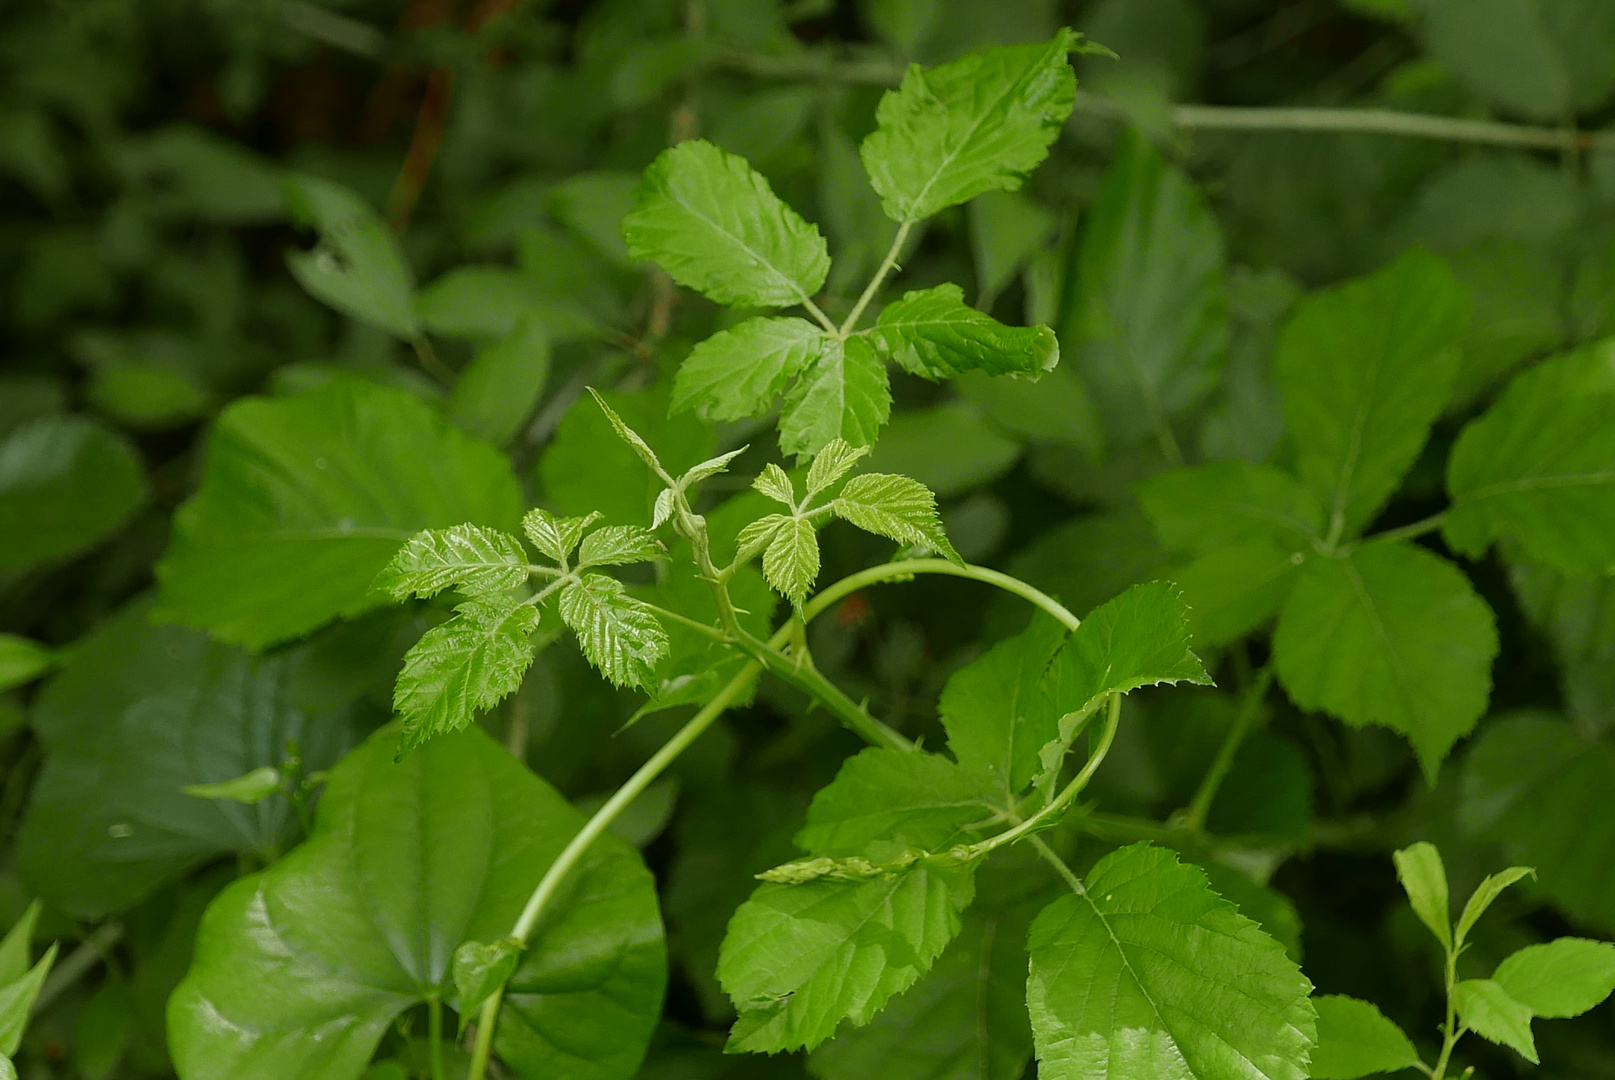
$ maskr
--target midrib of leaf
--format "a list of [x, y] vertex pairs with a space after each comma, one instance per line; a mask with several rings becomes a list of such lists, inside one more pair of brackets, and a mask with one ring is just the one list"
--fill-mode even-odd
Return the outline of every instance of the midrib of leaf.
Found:
[[742, 250], [753, 257], [782, 283], [797, 294], [800, 301], [805, 303], [810, 299], [798, 284], [759, 252], [754, 249], [739, 236], [731, 232], [687, 203], [681, 203], [689, 213], [709, 225], [712, 229], [728, 239]]
[[977, 1052], [977, 1074], [981, 1080], [990, 1080], [990, 1060], [989, 1047], [990, 1033], [987, 1020], [987, 999], [991, 974], [992, 948], [999, 920], [996, 916], [986, 919], [982, 937], [981, 952], [977, 967], [977, 987], [975, 1012]]
[[1567, 473], [1550, 476], [1526, 477], [1513, 480], [1495, 482], [1476, 489], [1457, 500], [1457, 505], [1463, 505], [1499, 495], [1531, 490], [1578, 487], [1592, 487], [1615, 484], [1615, 470], [1583, 473]]
[[[1371, 393], [1367, 393], [1353, 421], [1349, 436], [1347, 452], [1336, 481], [1331, 510], [1330, 528], [1326, 543], [1331, 548], [1340, 541], [1345, 528], [1345, 506], [1356, 465], [1361, 453], [1363, 433], [1372, 410], [1373, 401]], [[1370, 391], [1378, 386], [1382, 356], [1375, 358], [1370, 367], [1368, 386]]]

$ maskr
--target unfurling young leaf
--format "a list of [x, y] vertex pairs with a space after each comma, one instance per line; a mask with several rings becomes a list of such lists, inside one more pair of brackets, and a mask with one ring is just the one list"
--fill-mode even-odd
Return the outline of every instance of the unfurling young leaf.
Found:
[[459, 996], [456, 1008], [463, 1021], [475, 1014], [475, 1010], [510, 977], [522, 957], [523, 945], [514, 938], [504, 938], [489, 944], [476, 941], [463, 942], [454, 952], [452, 970], [455, 986]]
[[636, 526], [608, 526], [595, 530], [584, 537], [578, 551], [578, 568], [603, 565], [626, 565], [654, 560], [665, 554], [665, 548], [650, 531]]
[[582, 539], [585, 532], [599, 519], [600, 515], [592, 512], [584, 517], [558, 517], [541, 508], [535, 508], [527, 512], [522, 521], [523, 529], [529, 540], [542, 553], [552, 559], [559, 565], [565, 565]]
[[864, 140], [859, 155], [888, 216], [897, 221], [917, 221], [990, 190], [1018, 190], [1026, 176], [1044, 159], [1074, 105], [1076, 80], [1066, 57], [1079, 44], [1079, 36], [1067, 28], [1046, 43], [998, 48], [926, 70], [911, 64], [899, 88], [884, 94], [877, 111], [877, 129]]
[[1507, 957], [1496, 970], [1492, 978], [1511, 998], [1526, 1007], [1536, 1016], [1546, 1018], [1566, 1018], [1580, 1015], [1603, 1003], [1615, 989], [1615, 945], [1606, 942], [1566, 937], [1543, 944], [1528, 946]]
[[404, 545], [378, 577], [375, 586], [400, 601], [413, 596], [430, 597], [452, 587], [470, 597], [502, 592], [519, 586], [529, 578], [529, 564], [518, 540], [496, 529], [466, 524], [447, 529], [423, 531]]
[[911, 291], [882, 310], [875, 326], [866, 333], [879, 356], [896, 363], [909, 373], [933, 380], [952, 378], [978, 369], [992, 375], [1016, 374], [1037, 377], [1059, 364], [1059, 344], [1053, 331], [1046, 326], [1010, 327], [965, 304], [961, 287], [951, 283], [920, 291]]
[[868, 447], [854, 446], [838, 438], [830, 442], [815, 456], [806, 476], [806, 495], [809, 501], [833, 485], [850, 471], [869, 451]]
[[1140, 843], [1106, 855], [1086, 876], [1084, 893], [1063, 895], [1040, 913], [1030, 932], [1031, 971], [1027, 993], [1042, 1080], [1159, 1080], [1163, 1077], [1202, 1078], [1264, 1077], [1270, 1080], [1303, 1080], [1316, 1031], [1310, 983], [1278, 943], [1209, 888], [1203, 873], [1164, 849]]
[[471, 724], [477, 713], [490, 707], [518, 688], [535, 652], [527, 636], [539, 624], [538, 608], [495, 595], [474, 599], [457, 607], [453, 618], [427, 632], [406, 655], [395, 689], [394, 707], [402, 720], [400, 755], [405, 754], [433, 736], [460, 730]]
[[656, 664], [668, 653], [668, 637], [647, 605], [628, 594], [620, 581], [600, 574], [587, 574], [562, 588], [559, 601], [559, 611], [563, 620], [576, 636], [586, 658], [614, 685], [650, 686]]
[[195, 797], [213, 800], [227, 800], [251, 805], [258, 803], [282, 790], [283, 778], [280, 770], [272, 766], [263, 766], [237, 777], [219, 782], [184, 786], [181, 790], [186, 794]]
[[830, 263], [826, 243], [818, 231], [775, 195], [766, 181], [745, 160], [702, 140], [688, 140], [663, 152], [645, 172], [636, 196], [635, 208], [621, 223], [629, 254], [636, 261], [656, 261], [676, 281], [728, 306], [785, 307], [805, 302], [823, 285]]
[[1535, 870], [1527, 867], [1511, 867], [1503, 871], [1487, 876], [1474, 891], [1467, 902], [1456, 926], [1454, 936], [1455, 945], [1460, 946], [1465, 942], [1470, 931], [1497, 897], [1510, 886], [1528, 876], [1534, 876]]
[[1531, 1028], [1532, 1010], [1513, 999], [1502, 986], [1493, 980], [1472, 979], [1459, 982], [1453, 989], [1452, 996], [1460, 1019], [1466, 1027], [1492, 1042], [1510, 1047], [1534, 1064], [1539, 1063]]
[[1375, 1073], [1392, 1072], [1414, 1066], [1420, 1061], [1417, 1051], [1400, 1028], [1371, 1003], [1346, 996], [1331, 995], [1314, 997], [1313, 1004], [1317, 1013], [1317, 1045], [1312, 1051], [1309, 1076], [1322, 1080], [1352, 1080]]
[[764, 553], [763, 572], [771, 586], [798, 606], [802, 603], [817, 577], [820, 567], [820, 555], [816, 532], [812, 524], [805, 519], [789, 518], [779, 522]]
[[887, 368], [864, 337], [854, 336], [843, 342], [827, 339], [825, 347], [786, 396], [779, 425], [781, 451], [801, 459], [815, 454], [832, 441], [839, 438], [855, 446], [870, 447], [890, 415], [891, 401]]
[[675, 412], [693, 409], [709, 421], [737, 420], [765, 413], [793, 379], [819, 357], [827, 346], [823, 330], [801, 318], [757, 317], [711, 336], [694, 347], [675, 376], [671, 407]]
[[617, 436], [630, 446], [638, 457], [659, 476], [666, 476], [665, 471], [656, 453], [644, 439], [627, 424], [598, 391], [590, 386], [589, 391], [599, 407], [605, 414]]
[[1448, 950], [1453, 947], [1449, 892], [1445, 868], [1438, 850], [1430, 843], [1421, 841], [1393, 854], [1397, 875], [1417, 916]]
[[835, 515], [868, 532], [887, 537], [901, 544], [927, 547], [960, 566], [964, 564], [944, 532], [936, 510], [935, 497], [924, 485], [907, 477], [891, 474], [861, 474], [848, 481], [837, 498], [830, 504]]

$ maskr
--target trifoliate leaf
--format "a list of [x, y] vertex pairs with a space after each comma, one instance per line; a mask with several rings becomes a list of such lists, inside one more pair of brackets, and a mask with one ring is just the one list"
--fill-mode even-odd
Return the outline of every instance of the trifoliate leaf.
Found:
[[559, 564], [564, 564], [579, 544], [585, 532], [599, 519], [600, 515], [592, 512], [582, 517], [559, 517], [541, 508], [533, 508], [522, 519], [523, 529], [529, 540], [539, 551]]
[[529, 564], [518, 540], [499, 530], [466, 524], [447, 529], [422, 531], [404, 545], [378, 577], [375, 586], [400, 601], [411, 596], [430, 597], [452, 587], [470, 596], [501, 592], [514, 588], [529, 579]]
[[1281, 335], [1274, 362], [1299, 474], [1325, 504], [1332, 539], [1355, 537], [1393, 493], [1423, 447], [1431, 425], [1447, 403], [1459, 359], [1458, 344], [1470, 318], [1471, 300], [1443, 262], [1416, 248], [1382, 270], [1302, 302]]
[[458, 997], [455, 1010], [464, 1018], [474, 1016], [478, 1007], [509, 978], [515, 970], [523, 952], [523, 945], [514, 938], [504, 938], [490, 944], [477, 941], [463, 942], [453, 954], [452, 973]]
[[1316, 496], [1287, 473], [1269, 466], [1243, 461], [1229, 461], [1164, 472], [1144, 481], [1136, 489], [1139, 501], [1165, 545], [1180, 550], [1204, 552], [1251, 541], [1267, 541], [1293, 550], [1312, 551], [1313, 541], [1322, 539], [1326, 515]]
[[58, 945], [53, 943], [36, 964], [17, 980], [0, 988], [0, 1057], [8, 1059], [16, 1054], [36, 999], [57, 955]]
[[796, 506], [796, 499], [794, 485], [789, 476], [779, 465], [771, 462], [767, 464], [754, 481], [752, 487], [761, 494], [794, 510]]
[[900, 544], [926, 546], [959, 565], [964, 563], [948, 540], [936, 511], [935, 499], [931, 491], [916, 481], [898, 474], [861, 474], [849, 480], [831, 507], [837, 516], [866, 531], [892, 539]]
[[1455, 942], [1461, 944], [1466, 940], [1470, 931], [1498, 896], [1510, 886], [1529, 876], [1534, 876], [1534, 869], [1526, 867], [1510, 867], [1498, 873], [1489, 875], [1478, 885], [1466, 903], [1454, 932]]
[[1184, 682], [1205, 685], [1212, 681], [1189, 646], [1186, 607], [1176, 587], [1164, 581], [1134, 586], [1089, 614], [1070, 635], [1042, 678], [1041, 693], [1059, 715], [1057, 736], [1039, 748], [1040, 771], [1034, 783], [1046, 798], [1052, 798], [1062, 763], [1081, 725], [1105, 697], [1146, 686]]
[[1316, 1029], [1309, 982], [1277, 942], [1208, 888], [1204, 874], [1165, 849], [1137, 843], [1106, 856], [1087, 874], [1084, 893], [1062, 896], [1040, 913], [1030, 932], [1031, 971], [1027, 993], [1042, 1080], [1233, 1080], [1239, 1078], [1303, 1080]]
[[290, 251], [286, 258], [293, 277], [312, 295], [342, 313], [409, 341], [420, 334], [420, 324], [414, 310], [414, 278], [395, 232], [360, 196], [334, 183], [311, 177], [300, 177], [287, 181], [288, 206], [294, 218], [318, 231], [320, 244], [311, 252]]
[[779, 523], [764, 553], [762, 570], [770, 585], [797, 605], [801, 604], [817, 577], [820, 567], [820, 556], [816, 531], [811, 523], [802, 519], [790, 518]]
[[1527, 1007], [1511, 998], [1503, 987], [1491, 980], [1471, 979], [1461, 981], [1454, 987], [1452, 996], [1460, 1019], [1466, 1027], [1492, 1042], [1510, 1047], [1534, 1064], [1539, 1063], [1530, 1024], [1533, 1015]]
[[1598, 1006], [1615, 990], [1615, 946], [1603, 941], [1566, 937], [1543, 944], [1528, 946], [1507, 957], [1496, 970], [1492, 978], [1511, 998], [1529, 1009], [1533, 1015], [1545, 1018], [1566, 1018], [1580, 1015]]
[[433, 736], [460, 730], [471, 724], [478, 712], [489, 708], [518, 688], [535, 652], [527, 636], [539, 624], [538, 608], [495, 595], [475, 599], [457, 607], [453, 618], [427, 632], [406, 655], [395, 689], [394, 708], [402, 720], [400, 755], [406, 754]]
[[213, 800], [226, 800], [252, 805], [260, 802], [282, 790], [283, 780], [281, 770], [272, 766], [263, 766], [237, 777], [220, 782], [185, 786], [181, 789], [185, 794], [195, 797]]
[[781, 451], [801, 459], [816, 453], [832, 440], [840, 438], [855, 446], [870, 446], [890, 414], [891, 400], [886, 367], [863, 337], [851, 337], [843, 343], [829, 340], [816, 360], [804, 372], [785, 399], [779, 426]]
[[162, 587], [156, 618], [205, 627], [222, 640], [257, 648], [303, 635], [338, 617], [351, 617], [386, 602], [371, 586], [402, 545], [421, 531], [470, 523], [514, 531], [522, 509], [520, 491], [505, 455], [451, 426], [412, 394], [351, 378], [288, 399], [245, 398], [223, 411], [209, 436], [200, 491], [176, 514], [173, 540], [157, 571]]
[[822, 287], [831, 262], [821, 233], [776, 196], [764, 178], [743, 159], [702, 140], [690, 140], [664, 151], [644, 172], [633, 211], [623, 220], [622, 231], [632, 259], [657, 262], [676, 281], [728, 306], [784, 307], [805, 302]]
[[836, 857], [865, 856], [876, 862], [887, 862], [907, 850], [941, 851], [968, 838], [968, 827], [991, 822], [994, 817], [986, 776], [937, 754], [868, 747], [845, 761], [833, 781], [814, 796], [804, 826], [795, 839], [798, 846], [810, 854]]
[[654, 668], [668, 652], [668, 637], [647, 605], [627, 594], [621, 582], [603, 575], [588, 574], [564, 587], [560, 592], [559, 611], [563, 620], [576, 636], [586, 657], [614, 685], [653, 686]]
[[0, 692], [31, 682], [51, 669], [57, 662], [57, 653], [35, 641], [14, 634], [0, 633]]
[[1200, 402], [1213, 389], [1222, 366], [1230, 328], [1223, 279], [1224, 243], [1216, 218], [1187, 177], [1169, 166], [1147, 138], [1131, 133], [1125, 137], [1082, 234], [1058, 330], [1069, 362], [1078, 370], [1093, 395], [1102, 427], [1109, 438], [1129, 441], [1149, 437], [1166, 447], [1175, 445], [1170, 422]]
[[1398, 877], [1416, 915], [1446, 948], [1451, 948], [1453, 943], [1448, 882], [1443, 862], [1438, 850], [1430, 843], [1420, 841], [1393, 854]]
[[869, 447], [855, 446], [837, 438], [827, 444], [814, 458], [806, 476], [806, 495], [810, 499], [826, 490], [848, 473], [869, 451]]
[[714, 421], [738, 420], [767, 412], [794, 377], [814, 362], [827, 346], [824, 331], [804, 319], [755, 317], [705, 339], [692, 350], [675, 376], [671, 408], [676, 412], [694, 408], [702, 417]]
[[1304, 708], [1323, 709], [1353, 725], [1378, 724], [1403, 733], [1412, 743], [1428, 776], [1432, 776], [1452, 744], [1469, 732], [1486, 708], [1490, 686], [1490, 667], [1499, 645], [1492, 612], [1457, 568], [1432, 553], [1399, 540], [1364, 544], [1343, 558], [1312, 558], [1303, 566], [1281, 612], [1273, 646], [1276, 671], [1293, 700]]
[[907, 292], [901, 299], [885, 307], [867, 337], [881, 359], [893, 361], [909, 373], [933, 380], [956, 377], [970, 371], [983, 371], [993, 375], [1016, 374], [1037, 376], [1055, 367], [1059, 360], [1059, 344], [1053, 331], [1046, 326], [1010, 327], [965, 304], [960, 286], [950, 283], [925, 290]]
[[595, 530], [584, 537], [578, 551], [578, 568], [602, 565], [626, 565], [653, 560], [666, 554], [665, 548], [650, 531], [636, 526], [608, 526]]
[[1533, 559], [1562, 572], [1604, 575], [1615, 569], [1615, 342], [1606, 341], [1533, 367], [1514, 379], [1493, 407], [1463, 429], [1448, 460], [1448, 487], [1454, 504], [1444, 525], [1444, 537], [1457, 551], [1478, 558], [1497, 536], [1513, 536]]
[[1414, 1066], [1420, 1061], [1416, 1050], [1403, 1031], [1371, 1003], [1342, 995], [1315, 996], [1313, 1003], [1317, 1016], [1317, 1045], [1312, 1052], [1309, 1076], [1323, 1080], [1352, 1080], [1375, 1073], [1392, 1072]]
[[991, 189], [1016, 190], [1046, 155], [1074, 105], [1076, 79], [1066, 59], [1080, 38], [1070, 30], [1061, 30], [1049, 43], [1001, 47], [927, 70], [911, 64], [899, 88], [884, 95], [877, 110], [877, 129], [864, 140], [859, 154], [887, 215], [896, 221], [918, 221]]
[[941, 869], [917, 861], [901, 871], [858, 881], [823, 879], [792, 885], [763, 883], [732, 918], [719, 955], [718, 978], [740, 1014], [726, 1048], [732, 1052], [769, 1052], [812, 1048], [832, 1036], [845, 1019], [853, 1028], [865, 1024], [894, 995], [915, 984], [960, 929], [960, 914], [974, 896], [970, 869]]

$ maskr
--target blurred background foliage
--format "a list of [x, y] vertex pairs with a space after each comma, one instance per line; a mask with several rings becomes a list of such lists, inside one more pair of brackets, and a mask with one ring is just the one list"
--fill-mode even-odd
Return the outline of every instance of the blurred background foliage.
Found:
[[[1304, 294], [1378, 268], [1415, 243], [1443, 258], [1475, 299], [1455, 401], [1380, 525], [1410, 523], [1441, 507], [1441, 465], [1453, 435], [1519, 366], [1610, 332], [1615, 321], [1615, 151], [1577, 133], [1608, 123], [1615, 84], [1615, 3], [1592, 0], [3, 0], [0, 9], [0, 624], [55, 651], [1, 662], [70, 669], [45, 695], [29, 684], [0, 697], [0, 925], [10, 925], [36, 892], [51, 901], [36, 936], [68, 940], [19, 1060], [27, 1080], [169, 1076], [161, 1018], [205, 902], [236, 873], [270, 860], [298, 835], [289, 816], [184, 821], [170, 847], [117, 866], [74, 848], [168, 797], [185, 770], [111, 736], [97, 719], [144, 700], [173, 731], [199, 730], [267, 695], [289, 712], [271, 725], [321, 767], [385, 717], [392, 672], [423, 624], [410, 613], [376, 614], [259, 658], [179, 628], [131, 639], [176, 507], [195, 490], [210, 419], [241, 394], [289, 395], [349, 377], [405, 388], [511, 452], [531, 499], [570, 512], [642, 513], [639, 492], [605, 485], [634, 468], [577, 400], [586, 384], [630, 393], [640, 422], [689, 461], [747, 442], [771, 451], [767, 426], [664, 418], [669, 375], [694, 342], [738, 318], [629, 263], [617, 230], [641, 168], [670, 141], [698, 134], [746, 157], [829, 238], [837, 259], [823, 306], [844, 312], [893, 235], [855, 157], [879, 95], [904, 69], [1074, 26], [1119, 55], [1078, 57], [1078, 112], [1023, 193], [986, 195], [933, 221], [903, 265], [904, 288], [952, 280], [1004, 322], [1055, 325], [1066, 360], [1037, 385], [972, 378], [940, 387], [902, 376], [875, 462], [935, 487], [958, 550], [1050, 589], [1078, 612], [1173, 566], [1136, 507], [1132, 484], [1172, 464], [1281, 455], [1285, 427], [1269, 369], [1278, 327]], [[1299, 950], [1318, 989], [1370, 998], [1414, 1032], [1439, 1020], [1437, 959], [1397, 892], [1386, 852], [1419, 836], [1439, 841], [1461, 894], [1530, 828], [1464, 812], [1488, 762], [1462, 744], [1431, 787], [1402, 739], [1275, 704], [1239, 755], [1210, 817], [1222, 887]], [[645, 1077], [803, 1077], [803, 1059], [725, 1059], [718, 1052], [729, 1009], [710, 974], [724, 923], [759, 869], [783, 860], [807, 799], [857, 743], [776, 686], [702, 742], [625, 824], [660, 879], [676, 974]], [[1504, 555], [1468, 567], [1501, 627], [1488, 733], [1561, 716], [1594, 741], [1615, 714], [1615, 594], [1607, 579], [1568, 582]], [[897, 726], [925, 734], [944, 678], [1027, 615], [961, 582], [854, 595], [812, 632], [818, 664]], [[554, 649], [487, 725], [579, 803], [599, 802], [671, 729], [662, 713], [614, 736], [639, 702], [603, 686], [571, 651]], [[422, 349], [338, 314], [300, 288], [287, 263], [314, 242], [283, 181], [296, 174], [344, 184], [392, 221], [418, 281]], [[1144, 695], [1098, 783], [1106, 811], [1161, 817], [1183, 806], [1233, 714], [1233, 695], [1198, 691]], [[1555, 932], [1615, 933], [1604, 852], [1615, 856], [1608, 743], [1583, 751], [1577, 888], [1512, 895], [1474, 949], [1485, 959]], [[1110, 379], [1084, 328], [1084, 288], [1125, 293], [1172, 393], [1156, 411]], [[1540, 1033], [1545, 1076], [1615, 1076], [1615, 1032], [1609, 1008]], [[442, 379], [496, 344], [527, 356], [525, 383], [449, 395]], [[1154, 213], [1174, 270], [1153, 276], [1106, 232], [1123, 212]], [[879, 541], [830, 532], [824, 581], [885, 555]], [[1260, 640], [1212, 653], [1221, 683], [1235, 685], [1266, 658]], [[50, 758], [82, 761], [79, 784], [33, 790]], [[1511, 1076], [1516, 1059], [1479, 1045], [1472, 1060], [1489, 1077]]]

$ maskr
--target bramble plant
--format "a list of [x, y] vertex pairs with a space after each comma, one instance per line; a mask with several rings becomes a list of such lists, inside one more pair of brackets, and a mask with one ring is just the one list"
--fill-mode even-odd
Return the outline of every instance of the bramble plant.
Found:
[[1013, 0], [603, 0], [543, 2], [85, 0], [1, 13], [0, 151], [10, 372], [0, 373], [0, 1038], [0, 1076], [37, 1080], [1306, 1080], [1417, 1072], [1434, 1080], [1607, 1074], [1615, 971], [1615, 760], [1615, 136], [1598, 130], [1615, 102], [1615, 11], [1573, 0]]

